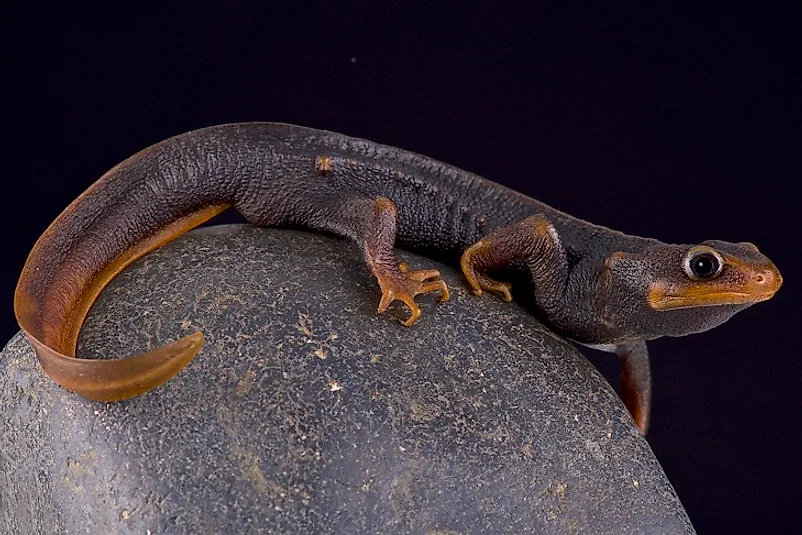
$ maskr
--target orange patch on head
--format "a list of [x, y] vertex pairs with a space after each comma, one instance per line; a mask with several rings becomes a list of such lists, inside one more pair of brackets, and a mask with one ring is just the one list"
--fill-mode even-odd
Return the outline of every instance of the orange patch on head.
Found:
[[781, 287], [783, 279], [778, 269], [772, 264], [751, 264], [731, 255], [723, 254], [726, 269], [729, 273], [725, 273], [719, 278], [703, 281], [688, 280], [684, 285], [667, 284], [663, 282], [652, 283], [646, 300], [652, 309], [661, 310], [706, 306], [750, 304], [770, 299]]

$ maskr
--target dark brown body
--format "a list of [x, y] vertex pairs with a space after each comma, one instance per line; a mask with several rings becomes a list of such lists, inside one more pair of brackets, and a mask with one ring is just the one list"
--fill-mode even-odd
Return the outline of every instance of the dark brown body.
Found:
[[[464, 249], [492, 230], [542, 212], [552, 220], [573, 258], [601, 262], [614, 250], [637, 250], [655, 241], [632, 237], [580, 221], [533, 199], [478, 176], [418, 154], [335, 133], [282, 124], [248, 123], [211, 127], [174, 137], [144, 150], [114, 167], [69, 207], [43, 236], [25, 269], [18, 291], [36, 298], [38, 306], [29, 326], [33, 329], [55, 323], [79, 296], [71, 294], [111, 261], [175, 221], [182, 220], [201, 209], [215, 205], [233, 206], [251, 223], [270, 226], [293, 225], [340, 233], [339, 219], [328, 213], [340, 208], [338, 203], [356, 194], [368, 199], [387, 196], [399, 206], [397, 245], [455, 263]], [[333, 158], [333, 171], [319, 172], [315, 161], [322, 156]], [[24, 276], [34, 268], [37, 277]]]
[[[61, 384], [94, 399], [115, 400], [144, 392], [175, 375], [198, 351], [203, 338], [199, 333], [153, 352], [117, 361], [88, 361], [73, 358], [80, 325], [92, 302], [109, 280], [133, 260], [232, 206], [254, 225], [299, 226], [349, 237], [360, 243], [385, 295], [382, 307], [399, 298], [415, 310], [413, 295], [440, 289], [447, 300], [445, 285], [423, 282], [434, 276], [429, 272], [399, 273], [391, 250], [394, 244], [457, 265], [465, 249], [493, 233], [537, 214], [543, 219], [532, 228], [542, 236], [519, 250], [515, 244], [529, 240], [518, 228], [502, 257], [481, 253], [475, 263], [482, 268], [496, 268], [508, 263], [519, 273], [532, 272], [536, 288], [552, 286], [550, 296], [531, 289], [528, 305], [559, 333], [584, 343], [620, 345], [664, 335], [676, 335], [711, 328], [747, 305], [734, 307], [708, 321], [709, 312], [689, 311], [678, 314], [675, 331], [656, 320], [646, 321], [636, 335], [605, 320], [610, 303], [603, 298], [613, 291], [604, 263], [616, 252], [639, 254], [661, 243], [655, 240], [629, 236], [573, 218], [531, 198], [457, 168], [408, 151], [334, 133], [275, 123], [247, 123], [212, 127], [177, 136], [143, 150], [112, 169], [66, 209], [37, 242], [23, 270], [15, 297], [15, 309], [20, 325], [34, 345], [45, 370]], [[553, 265], [535, 267], [544, 247], [557, 251]], [[696, 314], [703, 321], [690, 328]]]

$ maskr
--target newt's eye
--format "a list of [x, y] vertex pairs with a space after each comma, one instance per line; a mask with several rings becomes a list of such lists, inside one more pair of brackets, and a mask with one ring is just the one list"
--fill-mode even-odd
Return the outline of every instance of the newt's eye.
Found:
[[720, 274], [724, 264], [723, 260], [719, 254], [712, 249], [705, 247], [693, 247], [686, 256], [683, 267], [687, 275], [694, 280], [701, 280], [713, 278]]

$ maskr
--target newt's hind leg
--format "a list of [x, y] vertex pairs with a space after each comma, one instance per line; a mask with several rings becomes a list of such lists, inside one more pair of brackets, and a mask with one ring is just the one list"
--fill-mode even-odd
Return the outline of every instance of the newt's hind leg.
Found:
[[410, 310], [411, 316], [401, 323], [409, 327], [419, 319], [421, 312], [414, 299], [417, 295], [440, 291], [440, 301], [449, 300], [449, 291], [444, 281], [438, 279], [440, 273], [435, 270], [412, 271], [404, 264], [399, 264], [394, 253], [398, 213], [397, 207], [390, 199], [382, 197], [372, 199], [355, 192], [339, 190], [326, 192], [320, 195], [308, 195], [300, 202], [289, 205], [281, 203], [282, 197], [267, 199], [261, 196], [256, 202], [239, 204], [237, 208], [250, 222], [260, 225], [276, 226], [288, 223], [334, 234], [351, 239], [360, 245], [369, 268], [378, 281], [382, 294], [378, 309], [379, 314], [385, 312], [393, 301], [402, 301]]
[[411, 316], [401, 324], [411, 326], [419, 319], [421, 312], [414, 299], [417, 295], [440, 291], [440, 302], [449, 300], [449, 292], [446, 283], [438, 278], [441, 274], [436, 270], [412, 271], [405, 263], [399, 264], [394, 253], [397, 218], [397, 209], [394, 203], [386, 198], [378, 198], [372, 202], [372, 213], [368, 216], [362, 240], [362, 246], [367, 264], [378, 281], [382, 292], [382, 296], [378, 309], [379, 314], [385, 312], [391, 303], [397, 300], [403, 302], [410, 310]]
[[393, 301], [401, 301], [410, 309], [411, 315], [403, 324], [408, 327], [417, 321], [421, 312], [414, 299], [417, 295], [440, 291], [440, 301], [449, 300], [449, 291], [444, 281], [438, 279], [440, 273], [435, 270], [414, 271], [398, 263], [394, 251], [398, 218], [398, 209], [393, 201], [384, 197], [371, 198], [359, 192], [347, 189], [345, 176], [352, 171], [347, 165], [338, 166], [334, 157], [322, 156], [315, 159], [316, 181], [311, 185], [302, 181], [277, 184], [286, 190], [284, 195], [265, 195], [260, 191], [255, 194], [244, 195], [235, 204], [236, 209], [252, 224], [267, 226], [292, 225], [327, 232], [353, 240], [361, 247], [366, 263], [378, 281], [382, 294], [378, 309], [379, 314], [385, 312]]

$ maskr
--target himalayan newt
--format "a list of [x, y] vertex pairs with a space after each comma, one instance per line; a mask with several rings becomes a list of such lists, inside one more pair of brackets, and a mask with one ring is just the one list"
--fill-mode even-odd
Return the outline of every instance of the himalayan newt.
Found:
[[331, 132], [277, 123], [245, 123], [209, 127], [173, 137], [143, 150], [111, 169], [65, 209], [36, 242], [22, 271], [15, 294], [15, 313], [45, 372], [59, 384], [92, 400], [116, 401], [149, 391], [174, 376], [198, 353], [204, 339], [200, 332], [148, 352], [116, 360], [75, 359], [76, 339], [88, 310], [105, 285], [131, 262], [232, 206], [252, 224], [267, 226], [298, 226], [343, 236], [358, 243], [381, 291], [379, 314], [397, 299], [412, 311], [404, 325], [411, 326], [421, 315], [414, 296], [439, 291], [441, 302], [449, 299], [448, 289], [436, 270], [413, 271], [396, 261], [394, 245], [459, 264], [474, 294], [489, 291], [510, 302], [512, 285], [493, 279], [502, 267], [516, 281], [516, 298], [555, 332], [575, 342], [616, 353], [621, 363], [621, 397], [643, 433], [648, 429], [651, 398], [651, 380], [646, 341], [665, 336], [680, 336], [712, 329], [753, 304], [771, 298], [783, 283], [777, 267], [752, 244], [709, 241], [696, 245], [676, 245], [625, 234], [577, 219], [520, 193], [450, 165], [405, 150]]

